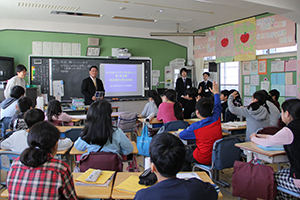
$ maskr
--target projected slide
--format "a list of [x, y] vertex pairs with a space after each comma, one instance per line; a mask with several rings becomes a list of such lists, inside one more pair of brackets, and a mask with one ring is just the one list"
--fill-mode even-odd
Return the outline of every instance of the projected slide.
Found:
[[141, 95], [142, 97], [144, 93], [143, 82], [144, 84], [143, 75], [143, 66], [140, 64], [101, 64], [100, 67], [100, 77], [104, 82], [105, 92], [106, 96], [136, 96]]

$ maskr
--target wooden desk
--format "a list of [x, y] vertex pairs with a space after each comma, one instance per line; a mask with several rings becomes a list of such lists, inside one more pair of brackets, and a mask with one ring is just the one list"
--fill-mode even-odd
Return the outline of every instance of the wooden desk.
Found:
[[157, 124], [163, 124], [163, 121], [158, 121], [157, 118], [153, 118], [150, 122], [146, 122], [145, 119], [147, 118], [138, 118], [138, 122], [139, 121], [143, 123]]
[[196, 122], [201, 121], [199, 118], [193, 118], [191, 119], [185, 119], [183, 120], [189, 123], [189, 125], [190, 125]]
[[[223, 138], [224, 137], [229, 135], [229, 133], [223, 132], [222, 133]], [[168, 132], [173, 134], [179, 131], [168, 131]], [[179, 133], [177, 136], [179, 137]]]
[[[110, 185], [107, 187], [88, 186], [79, 186], [75, 185], [75, 186], [75, 190], [78, 198], [97, 199], [108, 199], [110, 198], [112, 189], [113, 181], [111, 181]], [[73, 177], [74, 185], [75, 183], [75, 179], [81, 175], [83, 173], [72, 173]], [[8, 197], [8, 190], [6, 189], [5, 191], [1, 193], [1, 197]]]
[[245, 142], [243, 143], [237, 143], [234, 145], [242, 149], [247, 156], [247, 162], [249, 162], [254, 158], [254, 154], [258, 159], [272, 164], [275, 163], [282, 163], [289, 162], [288, 158], [285, 151], [266, 151], [256, 146], [258, 145], [252, 142]]
[[81, 121], [81, 119], [77, 119], [73, 118], [71, 121], [71, 122], [76, 123], [80, 121]]
[[[83, 115], [70, 115], [73, 119], [71, 120], [80, 120], [78, 121], [82, 120], [86, 120], [87, 116], [86, 114], [81, 114]], [[111, 117], [114, 118], [118, 118], [119, 114], [119, 112], [112, 112]]]
[[242, 126], [238, 127], [225, 125], [227, 123], [222, 123], [221, 126], [222, 126], [222, 130], [230, 131], [239, 130], [244, 130], [248, 127], [246, 126]]
[[[87, 150], [85, 151], [80, 151], [78, 150], [73, 146], [69, 153], [71, 154], [69, 155], [81, 155], [87, 152]], [[133, 146], [133, 152], [130, 154], [138, 154], [138, 150], [137, 147], [136, 142], [132, 141], [131, 142]]]
[[[132, 175], [140, 176], [139, 175], [143, 172], [118, 172], [116, 176], [115, 183], [114, 182], [114, 187], [117, 186], [124, 181], [129, 177]], [[132, 194], [124, 192], [117, 191], [113, 190], [112, 193], [111, 198], [114, 199], [133, 199], [135, 195], [136, 194]], [[207, 172], [196, 172], [199, 176], [204, 182], [208, 182], [213, 183], [213, 182], [210, 178], [206, 173]], [[220, 192], [219, 191], [218, 197], [221, 198], [223, 197], [222, 193]]]
[[63, 133], [68, 130], [71, 129], [83, 129], [83, 126], [56, 126], [57, 129], [62, 133]]

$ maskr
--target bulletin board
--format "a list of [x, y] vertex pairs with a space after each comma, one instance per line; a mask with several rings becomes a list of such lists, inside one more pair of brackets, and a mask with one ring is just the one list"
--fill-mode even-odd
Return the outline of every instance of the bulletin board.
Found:
[[281, 104], [287, 99], [296, 98], [298, 93], [297, 76], [297, 63], [296, 56], [291, 57], [286, 57], [267, 59], [247, 61], [242, 62], [242, 81], [243, 101], [245, 106], [249, 105], [251, 101], [253, 93], [256, 91], [264, 89], [269, 92], [272, 89], [277, 89], [280, 93], [279, 103]]

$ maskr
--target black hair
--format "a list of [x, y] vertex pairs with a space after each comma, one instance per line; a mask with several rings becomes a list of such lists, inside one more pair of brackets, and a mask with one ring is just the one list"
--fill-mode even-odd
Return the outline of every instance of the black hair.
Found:
[[164, 177], [174, 177], [181, 169], [184, 163], [185, 159], [185, 149], [184, 145], [180, 139], [172, 134], [171, 134], [167, 132], [162, 132], [164, 133], [156, 134], [152, 139], [149, 150], [151, 162], [153, 162], [156, 168], [160, 174]]
[[205, 75], [205, 74], [209, 76], [210, 76], [210, 73], [209, 72], [205, 72], [201, 75]]
[[92, 68], [93, 68], [97, 69], [98, 72], [98, 68], [97, 66], [91, 66], [89, 69], [90, 72]]
[[24, 119], [28, 127], [29, 128], [33, 126], [35, 124], [39, 122], [44, 121], [45, 116], [43, 111], [39, 109], [33, 108], [35, 109], [31, 109], [26, 112], [24, 116]]
[[31, 167], [37, 167], [47, 162], [48, 158], [48, 154], [52, 154], [53, 149], [58, 141], [61, 135], [59, 130], [53, 125], [48, 122], [44, 121], [38, 123], [31, 127], [28, 133], [27, 140], [28, 145], [29, 147], [24, 150], [21, 154], [20, 157], [20, 161], [25, 165]]
[[242, 106], [242, 100], [240, 94], [237, 90], [233, 89], [229, 91], [229, 95], [233, 93], [233, 92], [237, 92], [237, 97], [233, 100], [233, 104], [236, 106]]
[[[270, 94], [269, 96], [269, 93], [265, 90], [260, 90], [266, 97], [266, 102], [268, 100], [269, 101], [275, 105], [277, 107], [274, 100]], [[269, 112], [269, 108], [267, 104], [266, 103], [266, 107], [268, 110]], [[280, 111], [279, 107], [278, 110]]]
[[84, 127], [81, 134], [81, 138], [86, 142], [89, 144], [95, 144], [101, 146], [105, 145], [105, 143], [109, 140], [112, 144], [112, 136], [114, 131], [112, 123], [111, 115], [112, 111], [111, 104], [105, 100], [103, 99], [92, 103], [88, 111], [87, 115], [87, 119]]
[[32, 102], [30, 98], [26, 97], [22, 97], [18, 99], [18, 105], [20, 112], [24, 113], [25, 112], [30, 109], [31, 106], [32, 108]]
[[259, 109], [260, 106], [264, 106], [267, 110], [269, 114], [270, 113], [269, 108], [266, 103], [266, 97], [265, 93], [261, 90], [260, 91], [256, 91], [253, 95], [253, 98], [256, 99], [257, 99], [257, 101], [252, 103], [248, 106], [248, 109], [256, 110]]
[[18, 73], [23, 71], [23, 70], [27, 71], [26, 67], [24, 65], [20, 64], [19, 65], [18, 64], [16, 68], [16, 72], [18, 72]]
[[176, 99], [176, 91], [172, 89], [169, 89], [165, 91], [164, 94], [167, 98], [169, 100], [173, 102], [174, 102], [174, 104], [173, 108], [175, 117], [179, 120], [183, 120], [182, 106], [181, 105]]
[[180, 70], [180, 74], [181, 76], [183, 71], [187, 73], [188, 73], [188, 72], [187, 68], [183, 67], [185, 68], [181, 68]]
[[224, 95], [224, 97], [228, 97], [230, 94], [230, 92], [229, 91], [225, 89], [226, 90], [222, 90], [220, 93]]
[[192, 87], [186, 90], [186, 94], [190, 96], [189, 97], [193, 98], [194, 100], [198, 94], [198, 90], [194, 87]]
[[62, 113], [61, 104], [58, 100], [52, 100], [48, 102], [47, 115], [46, 113], [48, 121], [53, 122], [52, 116], [53, 117], [58, 118], [58, 116]]
[[278, 101], [280, 94], [280, 92], [278, 90], [274, 89], [272, 90], [270, 90], [269, 93], [272, 97], [275, 96], [275, 100]]
[[195, 107], [197, 111], [198, 110], [200, 115], [203, 117], [208, 117], [212, 116], [212, 114], [214, 106], [212, 99], [208, 98], [202, 98], [196, 103]]
[[293, 120], [297, 120], [300, 119], [300, 100], [298, 99], [291, 99], [284, 101], [282, 104], [282, 110], [285, 111], [283, 112], [288, 111], [291, 116], [292, 116]]
[[148, 94], [148, 97], [151, 97], [154, 101], [158, 109], [159, 106], [162, 102], [162, 100], [159, 94], [154, 90], [150, 90]]
[[22, 87], [18, 85], [15, 85], [11, 90], [10, 96], [15, 98], [18, 99], [23, 95], [25, 94], [25, 89]]

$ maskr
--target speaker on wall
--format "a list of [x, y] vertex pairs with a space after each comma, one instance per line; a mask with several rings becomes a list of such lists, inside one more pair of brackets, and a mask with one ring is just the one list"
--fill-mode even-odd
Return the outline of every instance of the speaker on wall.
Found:
[[213, 62], [209, 62], [209, 72], [217, 72], [217, 63]]

